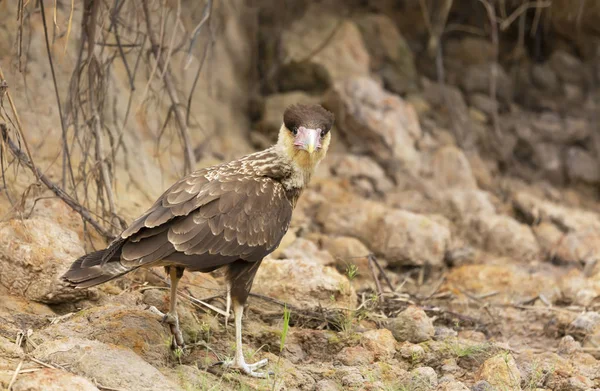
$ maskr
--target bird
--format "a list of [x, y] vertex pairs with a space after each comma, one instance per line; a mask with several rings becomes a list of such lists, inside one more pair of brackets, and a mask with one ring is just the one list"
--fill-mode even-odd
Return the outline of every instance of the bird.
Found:
[[267, 365], [267, 359], [251, 364], [246, 363], [242, 351], [242, 316], [256, 273], [263, 259], [277, 248], [290, 225], [293, 211], [302, 192], [306, 188], [318, 165], [326, 155], [331, 139], [331, 130], [335, 119], [333, 114], [320, 105], [296, 104], [286, 107], [276, 143], [265, 150], [249, 154], [236, 160], [197, 170], [182, 178], [165, 191], [148, 210], [135, 220], [103, 250], [92, 252], [75, 260], [62, 279], [75, 288], [89, 288], [112, 280], [142, 267], [163, 267], [170, 278], [170, 309], [163, 319], [170, 327], [173, 349], [183, 349], [185, 345], [180, 329], [176, 308], [178, 283], [185, 271], [208, 273], [220, 268], [225, 269], [227, 315], [233, 305], [236, 344], [234, 358], [222, 363], [225, 367], [234, 368], [254, 377], [266, 377], [265, 373], [256, 370]]

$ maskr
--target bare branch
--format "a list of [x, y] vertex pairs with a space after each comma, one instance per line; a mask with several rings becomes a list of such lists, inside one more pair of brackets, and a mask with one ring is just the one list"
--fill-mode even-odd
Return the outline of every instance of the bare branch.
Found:
[[160, 54], [160, 47], [157, 39], [153, 31], [150, 13], [147, 0], [143, 0], [142, 3], [146, 21], [146, 25], [151, 45], [151, 50], [159, 67], [163, 73], [163, 80], [172, 104], [175, 113], [175, 117], [184, 143], [184, 172], [189, 173], [194, 167], [196, 162], [193, 152], [192, 144], [185, 119], [185, 114], [181, 105], [179, 99], [172, 76], [168, 66]]
[[115, 236], [101, 226], [91, 215], [91, 213], [63, 190], [55, 184], [39, 170], [14, 142], [8, 135], [8, 130], [5, 124], [0, 124], [0, 131], [2, 138], [12, 153], [17, 159], [31, 170], [49, 189], [66, 203], [70, 207], [76, 212], [81, 215], [84, 220], [94, 227], [94, 229], [104, 237], [112, 240]]

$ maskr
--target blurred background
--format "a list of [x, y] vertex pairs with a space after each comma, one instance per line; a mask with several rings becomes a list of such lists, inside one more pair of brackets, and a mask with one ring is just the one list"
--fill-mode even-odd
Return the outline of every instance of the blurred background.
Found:
[[[451, 390], [586, 390], [600, 388], [600, 268], [599, 161], [600, 2], [581, 0], [325, 0], [216, 0], [0, 1], [0, 386], [16, 390], [45, 390], [57, 380], [68, 389]], [[298, 204], [290, 229], [279, 249], [263, 262], [255, 282], [244, 330], [249, 355], [270, 359], [275, 376], [265, 380], [205, 371], [207, 365], [231, 354], [234, 335], [223, 323], [221, 274], [184, 276], [180, 315], [190, 352], [174, 359], [168, 350], [168, 332], [145, 307], [167, 308], [167, 285], [161, 270], [136, 273], [93, 290], [74, 291], [57, 279], [77, 256], [102, 247], [152, 204], [175, 180], [192, 171], [268, 147], [275, 142], [285, 108], [294, 103], [320, 103], [336, 115], [332, 147]]]

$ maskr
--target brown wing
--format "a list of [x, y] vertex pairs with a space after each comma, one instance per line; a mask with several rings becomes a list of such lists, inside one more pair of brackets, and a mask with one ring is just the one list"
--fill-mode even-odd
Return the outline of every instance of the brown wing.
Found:
[[181, 180], [164, 193], [156, 203], [120, 235], [125, 240], [121, 254], [121, 263], [127, 266], [138, 266], [164, 260], [195, 270], [208, 270], [241, 259], [252, 261], [260, 260], [278, 246], [290, 223], [293, 208], [286, 196], [283, 187], [278, 181], [265, 177], [250, 176], [224, 171], [199, 171]]

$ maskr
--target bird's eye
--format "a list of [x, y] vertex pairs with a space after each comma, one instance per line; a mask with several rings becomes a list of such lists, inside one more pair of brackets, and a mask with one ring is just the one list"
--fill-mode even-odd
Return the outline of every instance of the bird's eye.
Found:
[[324, 136], [328, 133], [327, 132], [326, 130], [322, 130], [320, 134], [321, 134], [321, 137], [326, 137]]
[[292, 135], [297, 135], [298, 131], [298, 128], [295, 127], [291, 129], [291, 132], [294, 134]]

